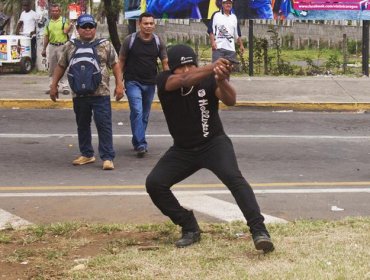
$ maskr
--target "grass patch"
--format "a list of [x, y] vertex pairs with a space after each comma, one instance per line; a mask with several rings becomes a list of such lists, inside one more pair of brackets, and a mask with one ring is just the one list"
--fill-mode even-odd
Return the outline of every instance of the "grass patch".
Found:
[[[1, 275], [7, 279], [167, 279], [319, 279], [370, 279], [370, 217], [363, 218], [349, 218], [338, 221], [313, 221], [301, 220], [285, 224], [268, 225], [277, 251], [266, 255], [255, 250], [246, 225], [241, 222], [232, 223], [200, 224], [203, 232], [201, 242], [188, 248], [176, 249], [172, 243], [181, 235], [179, 228], [170, 223], [135, 225], [95, 225], [76, 223], [57, 224], [33, 227], [24, 230], [0, 231], [0, 253]], [[22, 240], [33, 240], [26, 243]]]
[[11, 242], [11, 238], [8, 234], [1, 232], [0, 233], [0, 244], [6, 244]]

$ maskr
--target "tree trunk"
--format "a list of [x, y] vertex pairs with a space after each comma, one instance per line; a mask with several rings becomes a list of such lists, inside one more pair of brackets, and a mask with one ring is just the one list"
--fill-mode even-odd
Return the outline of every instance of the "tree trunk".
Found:
[[104, 7], [105, 7], [108, 29], [111, 41], [118, 54], [121, 46], [121, 45], [118, 34], [117, 26], [117, 22], [119, 15], [119, 11], [115, 10], [112, 4], [112, 0], [104, 0]]

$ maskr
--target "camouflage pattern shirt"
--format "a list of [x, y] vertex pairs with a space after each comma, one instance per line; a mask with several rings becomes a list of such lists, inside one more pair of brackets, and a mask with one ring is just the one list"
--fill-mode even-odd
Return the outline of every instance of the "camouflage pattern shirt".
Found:
[[[97, 53], [99, 57], [101, 70], [102, 70], [102, 81], [98, 89], [93, 93], [88, 96], [110, 96], [109, 83], [110, 78], [109, 69], [111, 69], [114, 64], [119, 63], [119, 59], [113, 45], [108, 41], [104, 41], [96, 47]], [[69, 40], [64, 46], [62, 55], [57, 63], [64, 68], [67, 68], [74, 52], [76, 48], [74, 44]], [[77, 96], [73, 91], [73, 97], [77, 97]], [[94, 38], [91, 42], [95, 40]]]

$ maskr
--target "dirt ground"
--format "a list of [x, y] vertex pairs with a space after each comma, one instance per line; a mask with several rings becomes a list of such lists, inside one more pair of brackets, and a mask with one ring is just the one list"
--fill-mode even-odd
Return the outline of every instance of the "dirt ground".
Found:
[[[158, 249], [157, 243], [161, 238], [157, 233], [149, 232], [129, 232], [121, 231], [109, 233], [95, 233], [88, 229], [80, 228], [75, 232], [67, 236], [63, 236], [48, 234], [43, 236], [37, 240], [31, 235], [24, 232], [11, 232], [11, 240], [0, 242], [0, 279], [12, 280], [15, 279], [65, 279], [68, 271], [75, 269], [87, 262], [87, 260], [101, 254], [114, 254], [118, 253], [127, 246], [135, 246], [140, 250], [154, 250]], [[1, 231], [2, 236], [7, 235], [7, 231]]]

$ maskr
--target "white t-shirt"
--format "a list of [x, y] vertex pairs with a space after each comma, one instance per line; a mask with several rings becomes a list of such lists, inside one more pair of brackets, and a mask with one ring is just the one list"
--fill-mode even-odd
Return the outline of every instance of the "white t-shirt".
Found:
[[23, 28], [21, 33], [20, 31], [20, 34], [29, 36], [31, 32], [35, 31], [36, 25], [39, 19], [39, 17], [37, 13], [35, 11], [31, 10], [29, 12], [25, 12], [25, 11], [22, 12], [20, 17], [19, 22], [22, 21], [23, 23]]
[[214, 14], [212, 20], [212, 31], [215, 37], [215, 40], [217, 45], [217, 49], [224, 49], [235, 52], [235, 41], [238, 37], [238, 26], [237, 17], [233, 14], [227, 15], [219, 11]]

